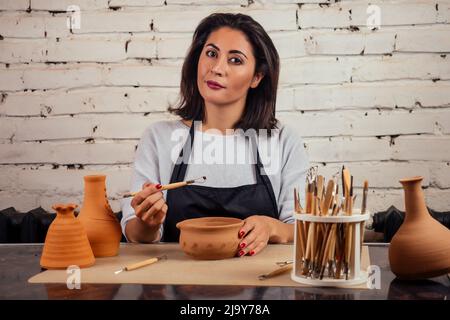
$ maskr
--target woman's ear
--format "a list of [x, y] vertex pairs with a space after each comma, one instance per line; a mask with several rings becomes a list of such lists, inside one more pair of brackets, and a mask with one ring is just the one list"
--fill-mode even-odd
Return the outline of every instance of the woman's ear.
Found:
[[254, 76], [250, 86], [252, 89], [256, 88], [259, 84], [262, 79], [263, 79], [264, 75], [262, 72], [259, 72], [254, 75], [256, 76]]

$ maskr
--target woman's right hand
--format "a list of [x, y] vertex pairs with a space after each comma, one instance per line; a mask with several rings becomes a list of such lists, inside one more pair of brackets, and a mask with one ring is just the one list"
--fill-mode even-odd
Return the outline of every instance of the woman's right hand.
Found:
[[141, 220], [149, 227], [153, 228], [158, 228], [164, 222], [168, 208], [168, 207], [164, 199], [162, 191], [158, 191], [161, 187], [161, 184], [144, 183], [140, 192], [134, 196], [131, 202], [131, 205], [135, 211], [136, 216]]

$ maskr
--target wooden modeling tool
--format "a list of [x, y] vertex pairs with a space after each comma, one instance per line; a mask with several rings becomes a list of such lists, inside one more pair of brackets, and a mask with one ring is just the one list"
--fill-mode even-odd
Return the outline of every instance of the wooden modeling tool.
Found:
[[328, 183], [326, 191], [324, 200], [322, 206], [322, 210], [321, 210], [323, 215], [328, 215], [328, 212], [334, 197], [333, 192], [334, 194], [335, 188], [335, 184], [333, 180], [329, 180]]
[[284, 273], [291, 270], [293, 266], [293, 264], [287, 264], [281, 267], [280, 267], [269, 273], [258, 276], [258, 279], [261, 280], [265, 280], [276, 276]]
[[115, 271], [115, 274], [118, 274], [124, 271], [130, 271], [146, 266], [150, 265], [164, 259], [168, 259], [166, 255], [161, 255], [163, 256], [160, 256], [152, 258], [139, 262], [126, 266], [123, 268], [117, 271]]
[[[365, 214], [367, 210], [367, 206], [368, 186], [368, 180], [365, 180], [364, 182], [363, 189], [363, 193], [361, 210], [361, 214]], [[363, 240], [364, 242], [365, 230], [365, 222], [362, 222], [360, 226], [361, 244], [361, 249], [362, 251]]]

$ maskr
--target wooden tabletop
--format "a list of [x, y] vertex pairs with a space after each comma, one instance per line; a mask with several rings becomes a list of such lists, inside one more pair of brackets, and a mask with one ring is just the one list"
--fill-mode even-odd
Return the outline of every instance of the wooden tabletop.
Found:
[[81, 284], [81, 289], [68, 289], [65, 284], [31, 284], [26, 281], [31, 277], [41, 271], [39, 261], [42, 248], [42, 244], [0, 244], [0, 299], [107, 299], [166, 299], [170, 300], [181, 299], [194, 299], [247, 300], [251, 299], [264, 300], [296, 300], [343, 299], [347, 300], [370, 299], [382, 300], [411, 299], [435, 299], [439, 300], [450, 299], [450, 279], [446, 276], [421, 281], [407, 282], [396, 280], [389, 267], [388, 256], [388, 244], [369, 244], [371, 264], [380, 267], [381, 275], [380, 289], [352, 289], [305, 287], [260, 287], [238, 286], [206, 286], [184, 285], [142, 285], [120, 284]]

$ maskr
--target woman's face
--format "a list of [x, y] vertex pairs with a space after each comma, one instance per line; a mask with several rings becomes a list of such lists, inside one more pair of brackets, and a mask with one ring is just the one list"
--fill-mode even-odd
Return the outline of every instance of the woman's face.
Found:
[[244, 32], [226, 27], [223, 27], [210, 34], [201, 52], [198, 64], [197, 83], [200, 93], [206, 103], [217, 105], [228, 105], [241, 100], [245, 101], [249, 88], [256, 88], [262, 78], [260, 74], [255, 74], [255, 57], [254, 57], [251, 44], [247, 41]]

